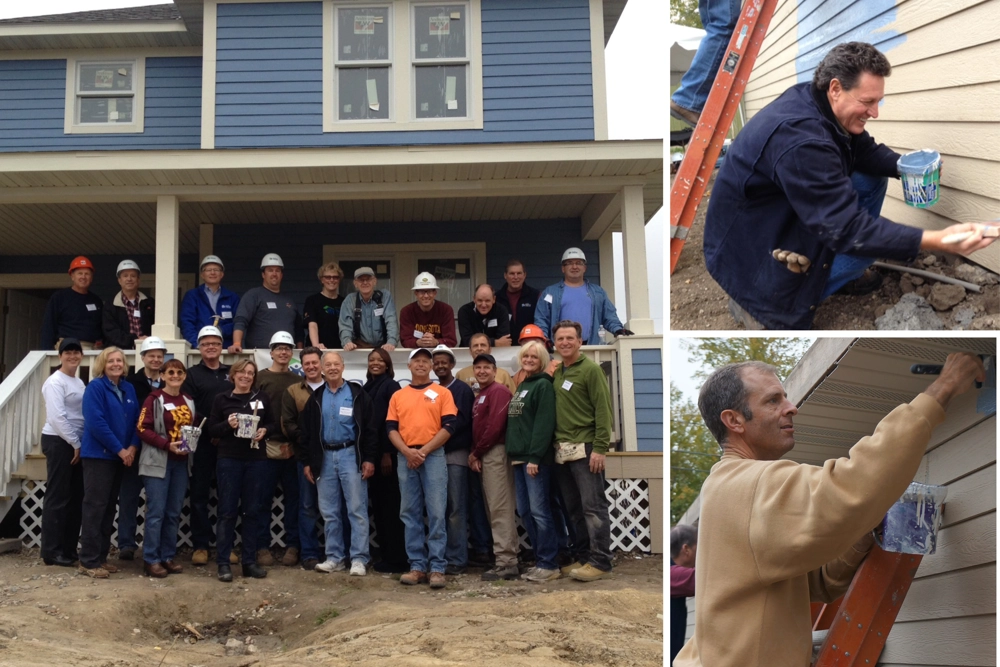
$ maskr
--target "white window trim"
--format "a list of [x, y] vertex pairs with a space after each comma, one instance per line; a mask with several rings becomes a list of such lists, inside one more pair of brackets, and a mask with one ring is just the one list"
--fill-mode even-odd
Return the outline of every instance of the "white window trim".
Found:
[[378, 4], [370, 2], [360, 3], [355, 0], [323, 0], [323, 66], [322, 70], [323, 132], [415, 131], [483, 129], [482, 29], [480, 0], [464, 0], [468, 7], [468, 49], [469, 63], [467, 89], [468, 98], [467, 107], [469, 114], [468, 118], [449, 118], [417, 119], [415, 111], [414, 73], [412, 47], [412, 4], [442, 4], [443, 0], [435, 2], [403, 0], [385, 0], [392, 8], [392, 42], [390, 49], [393, 61], [390, 66], [390, 120], [338, 120], [335, 107], [334, 15], [335, 7], [354, 4]]
[[[396, 45], [395, 34], [391, 35], [388, 41], [388, 57], [384, 60], [364, 61], [340, 60], [334, 21], [332, 14], [339, 9], [354, 3], [335, 3], [331, 12], [331, 25], [334, 30], [332, 39], [334, 47], [332, 51], [333, 55], [333, 70], [334, 74], [331, 80], [331, 85], [336, 80], [336, 70], [367, 67], [387, 69], [387, 100], [381, 102], [388, 105], [389, 117], [384, 119], [355, 119], [341, 120], [336, 117], [340, 102], [338, 93], [340, 88], [336, 85], [332, 85], [333, 95], [333, 110], [335, 122], [339, 124], [346, 123], [375, 124], [384, 125], [392, 122], [394, 109], [396, 104], [394, 80], [396, 72]], [[395, 14], [398, 8], [392, 0], [384, 0], [384, 3], [374, 2], [364, 4], [367, 6], [383, 4], [387, 7], [387, 19], [391, 30], [395, 31], [396, 19]], [[324, 86], [326, 81], [324, 69]], [[324, 41], [326, 34], [324, 29]]]
[[[132, 52], [121, 52], [110, 50], [97, 50], [84, 54], [66, 56], [66, 89], [64, 127], [64, 134], [129, 134], [142, 133], [144, 129], [145, 55], [139, 55]], [[77, 123], [77, 71], [80, 63], [113, 61], [134, 61], [133, 80], [134, 89], [133, 102], [133, 121], [129, 123], [85, 124]]]

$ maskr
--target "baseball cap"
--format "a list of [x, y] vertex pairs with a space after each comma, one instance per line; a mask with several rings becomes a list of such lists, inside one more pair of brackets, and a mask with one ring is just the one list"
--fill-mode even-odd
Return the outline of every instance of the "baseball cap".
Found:
[[452, 350], [447, 346], [443, 344], [439, 344], [439, 345], [432, 349], [432, 356], [439, 354], [446, 354], [450, 356], [453, 361], [458, 361], [454, 354]]
[[417, 354], [424, 353], [430, 358], [433, 356], [430, 350], [426, 348], [417, 348], [410, 352], [407, 360], [412, 360]]
[[374, 270], [370, 267], [364, 266], [355, 270], [354, 274], [354, 278], [358, 278], [362, 276], [375, 276]]
[[58, 353], [60, 354], [68, 350], [74, 350], [82, 352], [83, 351], [82, 346], [79, 340], [75, 338], [63, 338], [59, 344]]
[[484, 353], [476, 356], [473, 361], [473, 365], [480, 363], [482, 360], [496, 367], [496, 361], [493, 355]]

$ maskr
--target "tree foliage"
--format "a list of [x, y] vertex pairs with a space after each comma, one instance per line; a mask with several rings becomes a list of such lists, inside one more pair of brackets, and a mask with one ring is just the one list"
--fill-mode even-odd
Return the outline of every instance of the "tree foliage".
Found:
[[[703, 483], [711, 468], [720, 458], [721, 450], [705, 424], [695, 402], [687, 397], [671, 383], [670, 396], [670, 447], [671, 525], [675, 525], [699, 494]], [[681, 342], [689, 353], [689, 361], [701, 369], [694, 376], [703, 380], [715, 369], [727, 364], [745, 361], [762, 361], [776, 367], [780, 378], [784, 380], [811, 344], [811, 340], [800, 338], [734, 338], [701, 338]]]
[[698, 0], [670, 0], [670, 19], [673, 24], [686, 26], [701, 29], [703, 26], [698, 9]]

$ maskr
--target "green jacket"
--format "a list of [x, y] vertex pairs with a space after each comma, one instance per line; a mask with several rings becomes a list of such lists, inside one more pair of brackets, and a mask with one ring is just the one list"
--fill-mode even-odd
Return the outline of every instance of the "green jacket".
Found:
[[540, 372], [525, 379], [519, 386], [508, 406], [508, 419], [505, 445], [508, 458], [515, 461], [523, 461], [536, 464], [552, 464], [554, 459], [553, 438], [556, 417], [555, 396], [551, 377], [544, 372]]
[[554, 437], [555, 442], [592, 443], [594, 452], [605, 455], [609, 448], [613, 423], [610, 391], [607, 378], [599, 366], [582, 353], [577, 362], [568, 367], [561, 363], [554, 372], [553, 382], [556, 398], [556, 426]]

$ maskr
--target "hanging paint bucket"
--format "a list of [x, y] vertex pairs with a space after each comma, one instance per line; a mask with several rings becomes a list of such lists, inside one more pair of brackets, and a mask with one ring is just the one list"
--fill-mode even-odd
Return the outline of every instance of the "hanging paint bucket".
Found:
[[900, 157], [897, 164], [901, 179], [906, 203], [912, 206], [920, 208], [926, 208], [938, 202], [939, 194], [941, 158], [939, 152], [929, 149], [924, 149], [905, 154]]
[[890, 552], [929, 555], [935, 553], [937, 537], [941, 518], [941, 509], [947, 493], [947, 487], [921, 484], [915, 482], [910, 484], [900, 499], [889, 510], [882, 522], [883, 534], [881, 545], [883, 549]]

